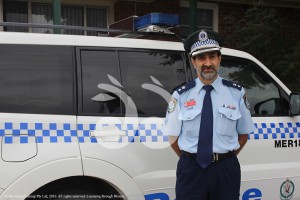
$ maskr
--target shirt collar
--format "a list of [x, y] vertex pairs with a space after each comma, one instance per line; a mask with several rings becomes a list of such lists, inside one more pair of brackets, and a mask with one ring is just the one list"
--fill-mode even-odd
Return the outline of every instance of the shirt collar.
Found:
[[[215, 92], [219, 94], [221, 90], [222, 78], [218, 75], [217, 79], [211, 84], [214, 88], [214, 90], [217, 91]], [[200, 80], [198, 77], [197, 77], [195, 81], [196, 81], [196, 87], [199, 94], [201, 90], [204, 85]]]

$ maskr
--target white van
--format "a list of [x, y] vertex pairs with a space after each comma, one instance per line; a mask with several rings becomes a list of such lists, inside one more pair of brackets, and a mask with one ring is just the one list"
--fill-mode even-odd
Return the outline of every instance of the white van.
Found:
[[[180, 85], [194, 79], [195, 74], [184, 51], [182, 43], [141, 39], [64, 35], [0, 32], [0, 147], [1, 151], [0, 166], [0, 199], [88, 199], [175, 200], [175, 192], [176, 166], [178, 158], [169, 145], [168, 138], [162, 132], [162, 126], [171, 92]], [[242, 171], [241, 200], [274, 200], [287, 199], [300, 200], [300, 94], [294, 94], [259, 61], [245, 52], [223, 48], [220, 75], [245, 87], [251, 107], [251, 113], [257, 129], [249, 135], [248, 143], [239, 155]]]

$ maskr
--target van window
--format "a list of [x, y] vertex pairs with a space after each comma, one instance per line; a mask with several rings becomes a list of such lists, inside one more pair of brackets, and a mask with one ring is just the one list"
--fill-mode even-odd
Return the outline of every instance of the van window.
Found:
[[281, 98], [279, 88], [266, 73], [261, 70], [255, 63], [249, 60], [230, 57], [228, 56], [222, 56], [222, 60], [220, 70], [220, 76], [226, 79], [230, 80], [239, 84], [245, 88], [248, 100], [250, 104], [250, 111], [253, 116], [262, 116], [283, 115], [287, 115], [287, 111], [285, 110], [283, 105], [285, 100]]
[[92, 114], [134, 116], [135, 113], [141, 116], [164, 116], [166, 111], [169, 99], [172, 92], [179, 84], [186, 82], [185, 68], [182, 56], [184, 55], [180, 52], [150, 51], [128, 51], [108, 50], [82, 49], [80, 54], [82, 86], [82, 110], [79, 105], [79, 113]]
[[29, 45], [0, 45], [0, 112], [17, 113], [51, 114], [73, 114], [73, 79], [72, 54], [71, 47], [57, 46]]
[[[117, 55], [116, 51], [85, 50], [81, 50], [80, 57], [81, 57], [82, 85], [82, 112], [86, 114], [121, 114], [121, 103], [120, 99], [121, 91], [121, 87], [115, 84], [116, 82], [120, 83], [118, 68], [118, 62]], [[111, 91], [114, 87], [115, 91]]]
[[[160, 117], [164, 116], [167, 108], [169, 99], [164, 92], [171, 94], [176, 87], [181, 84], [186, 82], [186, 74], [183, 59], [183, 54], [176, 52], [166, 52], [162, 51], [150, 52], [131, 52], [121, 51], [119, 55], [122, 80], [126, 93], [129, 94], [136, 105], [139, 116], [155, 116]], [[130, 115], [132, 113], [126, 113]]]

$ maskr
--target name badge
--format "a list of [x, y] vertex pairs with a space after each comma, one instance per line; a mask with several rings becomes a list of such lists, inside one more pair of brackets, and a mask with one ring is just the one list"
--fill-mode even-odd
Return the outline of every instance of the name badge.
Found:
[[235, 110], [237, 108], [235, 106], [231, 105], [222, 104], [222, 108], [223, 107]]

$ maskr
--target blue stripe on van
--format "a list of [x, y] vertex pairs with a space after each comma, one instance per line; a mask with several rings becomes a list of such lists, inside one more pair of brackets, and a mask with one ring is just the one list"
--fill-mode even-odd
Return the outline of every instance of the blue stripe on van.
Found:
[[[16, 143], [20, 144], [24, 144], [32, 142], [41, 143], [70, 143], [74, 142], [85, 143], [97, 143], [97, 139], [90, 136], [90, 131], [95, 130], [96, 126], [98, 129], [108, 125], [106, 124], [97, 125], [95, 124], [78, 124], [77, 127], [69, 123], [57, 124], [59, 123], [30, 123], [22, 122], [20, 123], [7, 122], [3, 123], [0, 123], [0, 136], [5, 138], [1, 141], [6, 144], [12, 144]], [[255, 123], [256, 129], [254, 132], [250, 133], [248, 139], [251, 140], [280, 139], [291, 139], [300, 138], [300, 122], [293, 123], [290, 122], [286, 123]], [[140, 125], [129, 124], [123, 125], [119, 124], [115, 124], [116, 127], [126, 132], [126, 136], [119, 141], [120, 143], [147, 142], [168, 142], [168, 136], [162, 134], [162, 125], [156, 124], [138, 124]]]

